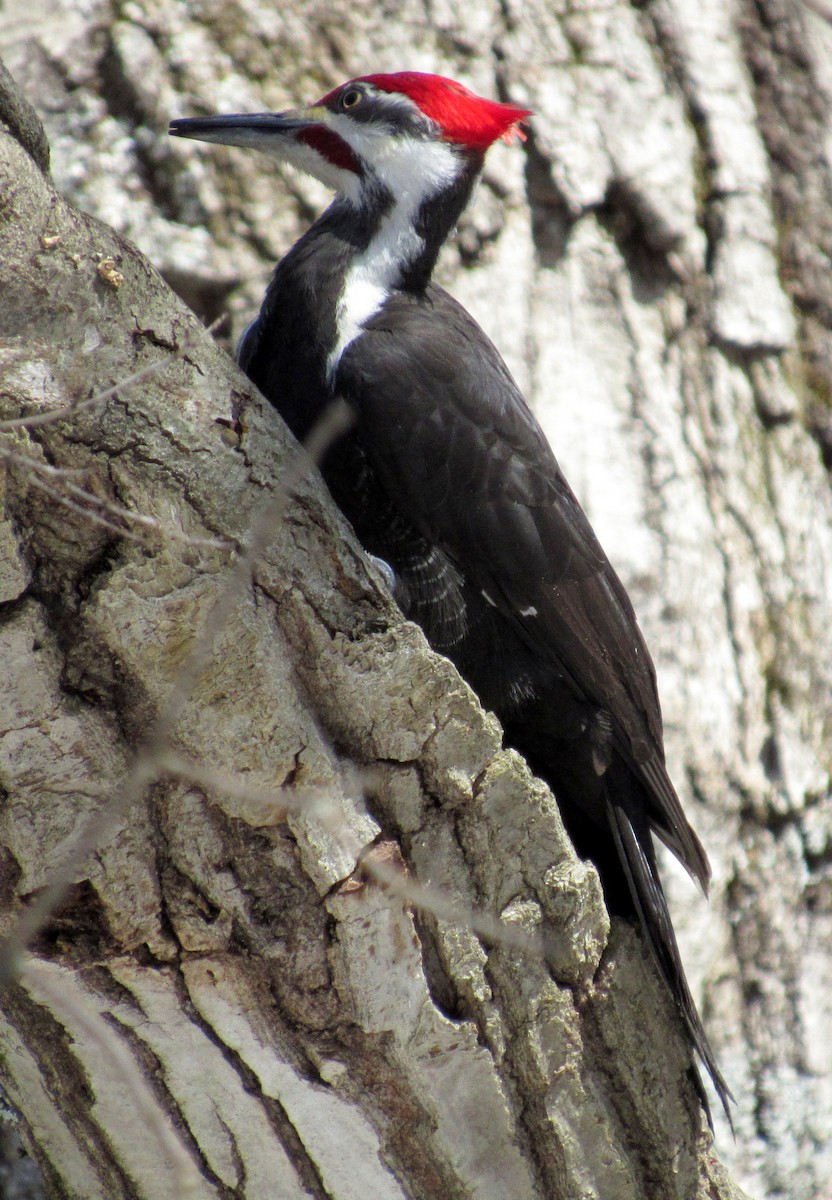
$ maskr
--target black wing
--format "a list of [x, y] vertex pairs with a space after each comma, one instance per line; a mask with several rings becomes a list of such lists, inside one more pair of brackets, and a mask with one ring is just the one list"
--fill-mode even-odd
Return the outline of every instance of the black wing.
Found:
[[[654, 668], [630, 601], [565, 478], [539, 426], [493, 345], [461, 306], [433, 284], [424, 295], [395, 294], [343, 354], [335, 383], [357, 412], [357, 440], [383, 490], [428, 546], [436, 547], [458, 573], [465, 590], [475, 589], [537, 662], [549, 665], [547, 680], [518, 712], [510, 703], [500, 714], [509, 737], [572, 810], [569, 826], [582, 850], [597, 862], [606, 888], [624, 887], [695, 1046], [710, 1073], [727, 1114], [730, 1093], [713, 1056], [688, 987], [659, 876], [650, 830], [659, 835], [706, 890], [710, 872], [705, 852], [685, 816], [665, 768], [661, 717]], [[465, 676], [465, 647], [451, 654]]]
[[387, 491], [429, 543], [436, 544], [501, 613], [530, 648], [566, 680], [577, 699], [610, 715], [613, 744], [645, 785], [650, 825], [706, 889], [709, 877], [708, 859], [685, 817], [664, 766], [661, 716], [653, 665], [629, 599], [564, 476], [543, 433], [494, 346], [464, 309], [441, 289], [432, 285], [424, 298], [397, 293], [346, 350], [338, 370], [337, 386], [358, 411], [358, 438]]

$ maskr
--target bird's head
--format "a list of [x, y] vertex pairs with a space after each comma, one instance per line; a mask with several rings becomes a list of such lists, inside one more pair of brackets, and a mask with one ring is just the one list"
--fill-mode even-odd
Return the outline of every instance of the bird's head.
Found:
[[519, 124], [530, 115], [530, 110], [481, 98], [462, 85], [440, 76], [415, 71], [361, 76], [329, 92], [312, 107], [279, 112], [173, 120], [170, 134], [224, 144], [256, 148], [313, 176], [357, 204], [379, 183], [398, 200], [415, 189], [422, 196], [451, 186], [460, 173], [478, 169], [490, 144], [519, 133]]

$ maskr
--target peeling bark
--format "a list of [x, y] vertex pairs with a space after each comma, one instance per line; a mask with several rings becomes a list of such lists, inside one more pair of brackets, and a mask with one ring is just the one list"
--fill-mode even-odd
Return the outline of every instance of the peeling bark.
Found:
[[[314, 475], [297, 485], [246, 585], [229, 591], [235, 560], [298, 453], [277, 419], [130, 242], [135, 242], [203, 319], [229, 309], [237, 333], [255, 308], [270, 268], [326, 196], [257, 156], [166, 141], [170, 116], [286, 107], [365, 69], [433, 68], [537, 110], [526, 152], [499, 146], [440, 272], [504, 350], [633, 597], [658, 665], [672, 772], [716, 868], [710, 908], [692, 900], [686, 880], [669, 880], [688, 964], [718, 1056], [737, 1098], [735, 1144], [717, 1115], [717, 1149], [755, 1196], [825, 1197], [832, 1182], [829, 743], [832, 558], [828, 480], [828, 97], [832, 40], [818, 11], [672, 0], [594, 9], [531, 4], [405, 6], [392, 20], [356, 5], [306, 5], [302, 11], [160, 4], [19, 5], [6, 61], [48, 127], [55, 184], [37, 121], [3, 80], [0, 420], [66, 407], [66, 419], [8, 430], [0, 545], [0, 769], [3, 930], [51, 879], [95, 813], [107, 831], [87, 857], [72, 857], [72, 889], [0, 996], [0, 1078], [51, 1196], [116, 1196], [725, 1197], [740, 1195], [716, 1161], [673, 1012], [633, 929], [608, 922], [594, 871], [573, 857], [550, 793], [530, 776], [456, 674], [392, 608]], [[133, 803], [138, 746], [155, 730], [200, 638], [207, 658]]]

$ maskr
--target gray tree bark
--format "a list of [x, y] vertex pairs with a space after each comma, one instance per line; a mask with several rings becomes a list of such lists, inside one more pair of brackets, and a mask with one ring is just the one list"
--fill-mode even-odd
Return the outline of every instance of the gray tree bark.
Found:
[[434, 69], [536, 109], [527, 143], [492, 151], [483, 184], [440, 268], [443, 279], [493, 336], [543, 420], [559, 458], [631, 593], [659, 669], [671, 772], [715, 866], [709, 906], [668, 866], [676, 924], [709, 1032], [737, 1100], [735, 1142], [716, 1112], [716, 1152], [754, 1196], [827, 1197], [832, 1186], [832, 826], [829, 809], [832, 553], [828, 470], [832, 447], [829, 106], [832, 35], [821, 8], [678, 1], [640, 5], [453, 4], [271, 6], [7, 2], [3, 54], [50, 135], [52, 183], [43, 135], [7, 82], [1, 115], [0, 416], [7, 464], [0, 550], [0, 769], [3, 930], [69, 865], [70, 891], [0, 994], [0, 1079], [51, 1196], [104, 1196], [726, 1197], [735, 1195], [702, 1122], [674, 1014], [634, 931], [606, 919], [595, 874], [570, 852], [551, 796], [501, 744], [499, 730], [454, 672], [395, 611], [315, 478], [298, 482], [297, 451], [274, 416], [148, 264], [148, 258], [203, 319], [230, 311], [235, 334], [254, 313], [271, 267], [327, 197], [256, 155], [166, 140], [170, 116], [287, 107], [364, 70]]

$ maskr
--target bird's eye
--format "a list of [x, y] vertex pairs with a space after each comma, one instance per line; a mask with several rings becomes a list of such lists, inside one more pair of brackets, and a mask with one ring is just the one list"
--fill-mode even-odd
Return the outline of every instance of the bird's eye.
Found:
[[341, 96], [341, 107], [344, 109], [353, 109], [363, 100], [363, 92], [356, 88], [350, 88]]

